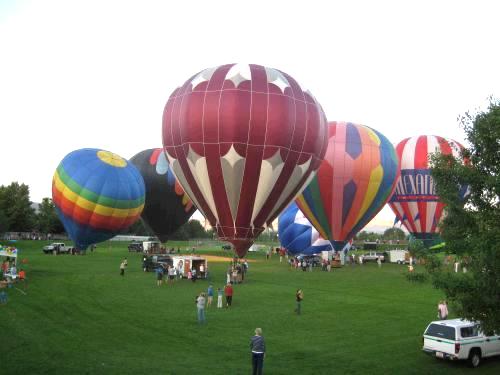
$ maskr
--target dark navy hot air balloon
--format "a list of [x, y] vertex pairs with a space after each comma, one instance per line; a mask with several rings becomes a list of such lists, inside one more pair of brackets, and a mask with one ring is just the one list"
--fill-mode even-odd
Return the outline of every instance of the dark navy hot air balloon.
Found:
[[145, 206], [141, 216], [142, 220], [146, 223], [160, 240], [162, 242], [166, 242], [170, 234], [174, 232], [187, 221], [196, 210], [196, 208], [193, 204], [176, 179], [161, 148], [143, 150], [130, 159], [130, 160], [139, 170], [145, 182], [146, 194]]
[[327, 251], [332, 249], [331, 245], [329, 241], [321, 238], [318, 232], [307, 219], [295, 203], [291, 203], [288, 207], [278, 218], [278, 227], [279, 239], [283, 247], [287, 249], [288, 253], [294, 255], [298, 254], [309, 255], [320, 253], [322, 251]]
[[145, 194], [145, 188], [143, 178], [137, 169], [125, 159], [113, 153], [97, 149], [80, 149], [70, 153], [61, 161], [53, 177], [52, 190], [53, 201], [57, 212], [68, 234], [78, 248], [84, 250], [90, 245], [107, 240], [131, 225], [139, 218], [144, 206]]

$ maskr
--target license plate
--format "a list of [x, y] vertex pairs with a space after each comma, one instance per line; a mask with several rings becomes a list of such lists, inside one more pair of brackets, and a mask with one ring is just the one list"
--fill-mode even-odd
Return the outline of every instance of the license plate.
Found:
[[444, 358], [444, 356], [443, 352], [440, 352], [438, 350], [435, 354], [437, 358]]

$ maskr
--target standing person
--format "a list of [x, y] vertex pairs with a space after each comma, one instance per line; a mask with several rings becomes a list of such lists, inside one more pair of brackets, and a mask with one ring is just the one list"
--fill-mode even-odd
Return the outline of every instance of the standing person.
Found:
[[169, 283], [173, 284], [175, 279], [175, 275], [176, 271], [174, 267], [172, 266], [168, 266], [168, 273]]
[[265, 356], [265, 343], [264, 339], [262, 335], [262, 328], [255, 328], [255, 335], [251, 338], [250, 345], [252, 356], [252, 363], [253, 375], [261, 375], [263, 370], [263, 363]]
[[127, 258], [124, 258], [121, 263], [120, 266], [120, 275], [123, 276], [124, 276], [125, 270], [126, 266], [127, 268], [128, 261], [127, 263]]
[[4, 291], [0, 291], [0, 305], [3, 304], [7, 304], [8, 300], [8, 296], [6, 292]]
[[301, 313], [301, 302], [303, 299], [303, 293], [301, 289], [298, 289], [295, 296], [296, 298], [296, 307], [295, 311], [299, 316]]
[[377, 263], [379, 268], [381, 268], [382, 263], [381, 262], [381, 257], [379, 257], [381, 256], [377, 257]]
[[224, 291], [226, 298], [226, 307], [230, 307], [232, 303], [233, 291], [232, 285], [229, 283], [225, 286]]
[[177, 277], [180, 279], [184, 278], [183, 277], [183, 262], [184, 261], [180, 260], [177, 267]]
[[204, 265], [202, 263], [200, 266], [200, 278], [203, 278], [204, 277], [205, 269]]
[[207, 308], [211, 306], [213, 298], [214, 293], [213, 286], [210, 284], [207, 290]]
[[205, 322], [205, 304], [206, 300], [205, 297], [205, 293], [202, 292], [197, 298], [196, 301], [197, 307], [197, 311], [198, 323], [200, 324], [204, 324]]
[[191, 271], [191, 279], [193, 283], [196, 282], [197, 274], [197, 272], [195, 268], [193, 267]]
[[222, 308], [222, 304], [223, 290], [220, 288], [218, 288], [217, 291], [218, 297], [217, 304], [217, 308]]
[[443, 301], [439, 301], [438, 308], [438, 318], [441, 320], [446, 320], [448, 315], [448, 310], [447, 305], [445, 300], [441, 300]]
[[19, 280], [23, 283], [23, 289], [26, 290], [26, 274], [24, 270], [25, 269], [20, 269], [20, 271], [18, 275]]
[[158, 265], [158, 266], [155, 271], [156, 272], [157, 282], [157, 286], [161, 286], [163, 281], [163, 276], [164, 270], [162, 265]]

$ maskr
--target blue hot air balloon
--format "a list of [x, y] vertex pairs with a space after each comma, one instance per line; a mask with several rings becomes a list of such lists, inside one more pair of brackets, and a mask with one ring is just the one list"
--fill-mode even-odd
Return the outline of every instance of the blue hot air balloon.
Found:
[[287, 249], [288, 253], [294, 255], [298, 254], [309, 255], [320, 253], [322, 251], [332, 250], [331, 245], [329, 241], [321, 238], [318, 232], [306, 218], [295, 203], [291, 203], [288, 207], [278, 218], [278, 232], [280, 241], [282, 246]]

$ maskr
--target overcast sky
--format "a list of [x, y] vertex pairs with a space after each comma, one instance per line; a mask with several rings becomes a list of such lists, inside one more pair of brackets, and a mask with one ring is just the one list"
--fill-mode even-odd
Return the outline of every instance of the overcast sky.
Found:
[[[485, 105], [488, 95], [500, 97], [500, 1], [271, 1], [188, 1], [92, 1], [18, 1], [0, 0], [0, 185], [16, 181], [30, 185], [31, 200], [38, 202], [44, 197], [50, 197], [53, 172], [64, 156], [73, 150], [86, 147], [102, 148], [129, 158], [144, 149], [161, 146], [161, 120], [163, 108], [171, 92], [193, 74], [205, 68], [233, 62], [256, 63], [285, 71], [310, 90], [322, 105], [329, 120], [343, 120], [361, 123], [377, 129], [395, 144], [404, 138], [420, 134], [437, 134], [463, 142], [464, 136], [456, 120], [458, 115]], [[385, 208], [367, 229], [391, 224], [394, 216], [389, 208]]]

